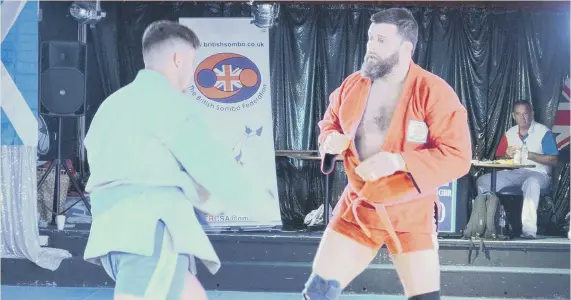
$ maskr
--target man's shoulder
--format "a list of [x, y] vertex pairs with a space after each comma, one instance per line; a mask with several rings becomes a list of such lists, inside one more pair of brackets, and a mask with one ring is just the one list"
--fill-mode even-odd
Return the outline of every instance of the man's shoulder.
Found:
[[356, 81], [363, 79], [365, 79], [365, 78], [360, 70], [358, 71], [356, 71], [350, 74], [345, 78], [344, 82], [347, 81], [349, 82]]
[[446, 110], [459, 111], [459, 110], [464, 111], [466, 110], [464, 106], [461, 102], [456, 92], [448, 82], [439, 76], [414, 64], [411, 67], [412, 72], [411, 73], [413, 82], [410, 87], [414, 91], [416, 100], [426, 104], [422, 106], [438, 109], [446, 108]]
[[416, 90], [428, 92], [428, 96], [433, 95], [438, 95], [444, 93], [451, 94], [457, 97], [456, 93], [450, 84], [445, 80], [441, 77], [417, 65], [413, 65], [416, 86], [418, 86]]
[[123, 98], [122, 96], [124, 87], [114, 92], [106, 98], [103, 101], [98, 107], [94, 117], [94, 121], [100, 118], [109, 114], [119, 113], [116, 111], [118, 110], [117, 106], [119, 103], [121, 98]]
[[130, 83], [120, 88], [114, 92], [109, 95], [102, 103], [101, 107], [100, 108], [117, 104], [122, 99], [132, 99], [135, 95], [137, 91], [138, 90], [133, 88], [132, 83]]
[[518, 133], [519, 130], [517, 125], [515, 125], [511, 127], [506, 130], [506, 133]]
[[144, 110], [153, 110], [158, 113], [158, 112], [168, 110], [178, 110], [187, 100], [182, 93], [177, 93], [167, 89], [155, 89], [142, 86], [135, 81], [118, 90], [109, 96], [104, 102], [114, 103], [118, 104], [121, 103], [129, 105], [134, 105], [133, 109], [140, 112]]
[[368, 80], [364, 77], [363, 77], [360, 71], [352, 73], [348, 75], [336, 89], [331, 92], [330, 97], [331, 101], [337, 104], [335, 105], [340, 105], [340, 103], [345, 101], [347, 97], [354, 88], [364, 83]]
[[[545, 125], [537, 122], [534, 122], [533, 128], [534, 132], [536, 132], [540, 134], [544, 134], [552, 131]], [[519, 134], [519, 129], [517, 125], [515, 125], [506, 130], [506, 133], [511, 134]]]
[[364, 83], [368, 80], [362, 75], [361, 71], [357, 71], [348, 75], [343, 81], [340, 87], [338, 88], [341, 90], [346, 90], [351, 88], [359, 84]]
[[547, 132], [552, 131], [545, 125], [534, 121], [534, 129], [539, 130], [542, 132]]

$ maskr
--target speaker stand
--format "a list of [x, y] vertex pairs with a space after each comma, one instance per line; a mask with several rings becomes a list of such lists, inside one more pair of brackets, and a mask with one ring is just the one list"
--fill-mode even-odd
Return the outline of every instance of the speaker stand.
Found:
[[[86, 171], [86, 152], [85, 148], [84, 143], [86, 132], [86, 115], [83, 115], [78, 118], [77, 127], [77, 135], [79, 154], [78, 156], [79, 160], [79, 171], [80, 181], [84, 184], [87, 176]], [[87, 45], [87, 24], [80, 23], [78, 26], [78, 41], [82, 43]], [[85, 104], [87, 107], [88, 102], [86, 98]], [[87, 68], [87, 58], [86, 60], [86, 70]], [[87, 108], [85, 111], [87, 112]]]
[[[49, 208], [53, 215], [52, 219], [52, 223], [55, 223], [55, 217], [58, 215], [63, 214], [74, 206], [81, 201], [83, 202], [86, 208], [91, 215], [91, 208], [89, 203], [85, 197], [83, 191], [73, 176], [71, 172], [67, 166], [62, 159], [61, 147], [62, 125], [62, 117], [58, 115], [58, 133], [56, 138], [57, 142], [57, 156], [51, 163], [45, 174], [43, 175], [38, 184], [38, 192], [42, 185], [54, 167], [55, 167], [55, 189], [53, 205], [53, 210]], [[60, 211], [59, 203], [60, 191], [60, 178], [61, 168], [62, 166], [74, 187], [78, 192], [81, 198], [81, 199], [77, 201], [64, 210]]]

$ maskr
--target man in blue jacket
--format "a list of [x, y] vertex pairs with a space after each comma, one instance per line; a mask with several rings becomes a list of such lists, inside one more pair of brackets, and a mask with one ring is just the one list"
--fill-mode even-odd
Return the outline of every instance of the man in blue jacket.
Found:
[[237, 164], [230, 149], [222, 148], [194, 108], [195, 102], [185, 94], [193, 80], [193, 59], [201, 42], [192, 30], [175, 22], [159, 21], [150, 25], [144, 33], [142, 41], [145, 69], [141, 70], [134, 81], [108, 97], [96, 113], [84, 142], [87, 150], [91, 174], [86, 189], [91, 194], [93, 221], [84, 257], [88, 261], [101, 265], [115, 281], [115, 300], [140, 299], [191, 299], [196, 300], [207, 299], [204, 290], [196, 278], [195, 257], [200, 258], [212, 274], [220, 268], [220, 261], [195, 215], [194, 208], [216, 215], [222, 212], [233, 212], [261, 220], [265, 217], [262, 213], [278, 205], [264, 188], [259, 187], [249, 174]]

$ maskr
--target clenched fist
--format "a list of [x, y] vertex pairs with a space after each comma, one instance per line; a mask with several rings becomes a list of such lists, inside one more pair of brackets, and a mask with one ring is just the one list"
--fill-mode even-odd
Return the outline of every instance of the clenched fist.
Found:
[[328, 135], [323, 143], [320, 148], [322, 153], [324, 153], [336, 155], [340, 154], [344, 151], [349, 147], [351, 141], [351, 137], [347, 135], [337, 132], [333, 132]]
[[360, 163], [360, 165], [355, 168], [355, 172], [365, 181], [374, 181], [380, 178], [392, 175], [398, 171], [405, 171], [406, 167], [405, 163], [401, 155], [399, 154], [385, 152], [381, 152]]

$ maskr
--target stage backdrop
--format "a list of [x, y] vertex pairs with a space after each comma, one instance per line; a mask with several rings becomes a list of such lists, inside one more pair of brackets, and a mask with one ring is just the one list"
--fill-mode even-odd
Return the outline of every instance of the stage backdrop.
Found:
[[[569, 73], [569, 4], [562, 2], [437, 2], [390, 2], [310, 4], [290, 3], [280, 2], [280, 11], [277, 25], [269, 30], [274, 141], [277, 150], [317, 150], [317, 123], [322, 117], [328, 102], [328, 96], [347, 75], [359, 69], [363, 60], [371, 14], [383, 8], [405, 5], [411, 9], [420, 26], [419, 39], [413, 60], [424, 68], [445, 79], [455, 90], [468, 111], [475, 160], [492, 158], [501, 137], [513, 123], [510, 113], [514, 101], [521, 99], [531, 100], [534, 106], [536, 120], [550, 127], [554, 122], [564, 79]], [[103, 90], [106, 96], [132, 81], [143, 64], [141, 53], [141, 37], [145, 29], [152, 21], [165, 19], [176, 20], [182, 17], [202, 18], [251, 17], [251, 5], [245, 2], [223, 2], [169, 1], [153, 2], [125, 1], [121, 2], [103, 1], [101, 5], [107, 13], [107, 17], [91, 29], [96, 57], [100, 67], [102, 88], [93, 86], [92, 90]], [[281, 215], [284, 228], [295, 230], [304, 228], [303, 220], [306, 215], [323, 203], [324, 185], [318, 161], [301, 161], [284, 157], [276, 159]], [[557, 216], [547, 218], [552, 228], [561, 228], [569, 208], [569, 164], [563, 163], [553, 173], [553, 207]], [[341, 166], [331, 176], [330, 188], [335, 203], [347, 182]], [[62, 5], [62, 11], [58, 16], [68, 14], [67, 6], [51, 1], [42, 1], [41, 6]], [[55, 21], [50, 23], [52, 31], [59, 27]], [[459, 209], [467, 209], [465, 202]], [[208, 25], [201, 23], [199, 30]], [[551, 233], [559, 232], [547, 229]]]
[[[253, 25], [248, 18], [181, 18], [179, 22], [191, 28], [198, 36], [202, 43], [195, 60], [195, 80], [189, 91], [189, 96], [200, 104], [196, 106], [222, 142], [233, 151], [236, 163], [251, 170], [260, 186], [271, 190], [276, 198], [275, 208], [266, 213], [276, 222], [269, 224], [238, 215], [218, 216], [207, 216], [206, 220], [209, 226], [248, 226], [281, 225], [281, 220], [277, 189], [271, 100], [268, 32]], [[220, 189], [228, 188], [221, 184]]]

